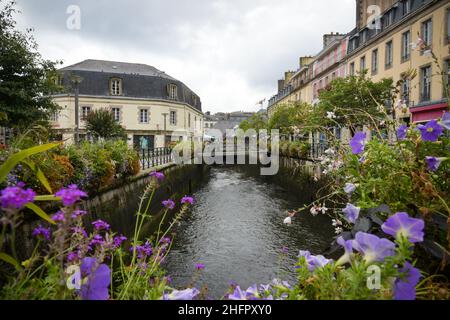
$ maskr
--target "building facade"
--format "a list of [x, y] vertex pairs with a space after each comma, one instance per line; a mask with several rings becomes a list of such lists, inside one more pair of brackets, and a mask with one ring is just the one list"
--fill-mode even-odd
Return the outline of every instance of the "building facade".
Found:
[[200, 97], [178, 80], [151, 66], [140, 64], [95, 60], [87, 60], [59, 70], [60, 76], [57, 82], [65, 88], [67, 93], [55, 95], [53, 99], [61, 107], [61, 111], [53, 117], [53, 128], [63, 141], [73, 142], [76, 128], [75, 99], [74, 91], [78, 86], [79, 94], [79, 133], [81, 138], [86, 138], [85, 120], [89, 113], [97, 109], [105, 109], [110, 110], [116, 121], [122, 125], [127, 132], [129, 144], [137, 148], [142, 147], [154, 148], [167, 146], [174, 137], [178, 140], [201, 139], [203, 131], [203, 116]]
[[[450, 4], [448, 0], [356, 0], [356, 28], [345, 35], [331, 33], [324, 36], [324, 49], [308, 62], [308, 67], [300, 68], [298, 72], [284, 79], [284, 83], [278, 81], [278, 93], [270, 99], [268, 113], [270, 118], [279, 106], [294, 101], [302, 101], [316, 104], [320, 90], [326, 87], [334, 78], [349, 76], [365, 71], [373, 81], [379, 81], [384, 78], [390, 78], [401, 85], [395, 116], [403, 122], [422, 122], [441, 117], [443, 113], [448, 107], [448, 92], [450, 57]], [[306, 81], [301, 90], [310, 93], [305, 95], [306, 99], [298, 100], [292, 79], [296, 79], [301, 71]], [[411, 70], [416, 70], [417, 74], [412, 76]]]

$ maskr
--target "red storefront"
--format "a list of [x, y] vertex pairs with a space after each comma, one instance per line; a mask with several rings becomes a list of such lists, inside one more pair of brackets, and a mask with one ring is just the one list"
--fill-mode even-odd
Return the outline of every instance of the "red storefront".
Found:
[[422, 106], [410, 108], [410, 111], [412, 115], [412, 121], [416, 123], [419, 122], [424, 122], [440, 118], [442, 117], [444, 112], [448, 109], [448, 105], [447, 102], [443, 102], [439, 103], [425, 106]]

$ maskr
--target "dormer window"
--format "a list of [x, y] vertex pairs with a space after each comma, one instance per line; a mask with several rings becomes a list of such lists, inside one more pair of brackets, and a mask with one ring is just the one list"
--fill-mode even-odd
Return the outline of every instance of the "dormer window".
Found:
[[193, 105], [196, 106], [197, 104], [197, 98], [193, 93], [192, 97]]
[[119, 96], [122, 95], [122, 79], [116, 78], [112, 78], [110, 81], [110, 91], [111, 95], [115, 96]]
[[172, 100], [177, 100], [178, 98], [178, 89], [177, 85], [173, 84], [169, 84], [167, 88], [168, 92], [169, 99]]

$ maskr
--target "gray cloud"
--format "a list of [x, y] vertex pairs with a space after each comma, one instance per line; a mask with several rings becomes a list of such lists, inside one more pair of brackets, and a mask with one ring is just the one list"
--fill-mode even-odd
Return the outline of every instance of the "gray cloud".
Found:
[[[299, 56], [315, 54], [321, 49], [323, 33], [334, 31], [349, 32], [354, 26], [354, 0], [245, 0], [126, 0], [99, 0], [95, 1], [81, 0], [17, 0], [22, 13], [18, 18], [20, 27], [34, 27], [40, 50], [47, 59], [63, 59], [66, 65], [90, 58], [137, 62], [150, 64], [183, 81], [201, 96], [205, 111], [254, 110], [256, 101], [275, 93], [277, 80], [285, 70], [297, 68]], [[66, 10], [69, 5], [78, 5], [81, 9], [81, 30], [73, 31], [66, 29]]]

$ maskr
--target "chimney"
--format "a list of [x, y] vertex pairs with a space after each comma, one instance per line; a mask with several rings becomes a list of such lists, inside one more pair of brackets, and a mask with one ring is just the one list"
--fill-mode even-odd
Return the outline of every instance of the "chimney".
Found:
[[300, 68], [301, 68], [310, 64], [313, 59], [311, 56], [304, 56], [299, 58], [299, 62]]
[[333, 41], [337, 39], [340, 39], [344, 36], [338, 32], [334, 33], [335, 32], [330, 32], [332, 33], [326, 34], [323, 37], [323, 48], [325, 48], [329, 46]]
[[282, 91], [284, 87], [284, 83], [285, 83], [283, 79], [279, 80], [278, 81], [278, 93]]
[[296, 72], [290, 71], [286, 71], [285, 74], [285, 85], [287, 85], [289, 81], [290, 81], [295, 73]]

